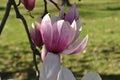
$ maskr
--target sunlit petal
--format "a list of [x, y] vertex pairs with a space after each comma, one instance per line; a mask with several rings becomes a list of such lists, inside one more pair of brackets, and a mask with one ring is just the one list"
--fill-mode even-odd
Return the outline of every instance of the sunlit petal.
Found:
[[33, 41], [36, 46], [41, 47], [43, 43], [42, 40], [41, 33], [38, 26], [35, 26], [33, 23], [32, 26], [30, 30], [30, 35]]
[[43, 41], [47, 49], [50, 50], [52, 43], [52, 39], [53, 35], [52, 26], [51, 20], [48, 14], [44, 16], [41, 23], [41, 28], [40, 28], [42, 36]]
[[61, 67], [60, 72], [59, 72], [57, 80], [76, 80], [74, 76], [70, 70], [64, 67]]
[[[55, 53], [59, 53], [60, 51], [59, 47], [58, 47], [60, 35], [60, 32], [62, 28], [64, 21], [62, 20], [60, 20], [58, 21], [53, 24], [53, 29], [52, 30], [53, 32], [53, 36], [51, 50], [50, 51]], [[60, 45], [59, 44], [59, 46], [60, 46]]]
[[40, 80], [56, 80], [57, 78], [58, 73], [60, 69], [60, 56], [53, 53], [48, 52], [46, 57], [45, 60], [44, 60], [40, 70]]
[[[68, 45], [71, 38], [71, 28], [69, 23], [64, 21], [62, 26], [58, 26], [59, 33], [60, 35], [58, 45], [59, 50], [62, 51], [67, 48]], [[58, 25], [62, 24], [60, 23], [62, 22], [58, 22]]]
[[79, 52], [83, 50], [85, 47], [87, 43], [88, 39], [88, 34], [86, 37], [71, 44], [68, 48], [69, 49], [64, 50], [63, 53], [66, 54], [74, 54]]
[[75, 40], [79, 37], [81, 30], [82, 32], [82, 27], [80, 21], [78, 19], [76, 22], [77, 30], [76, 28], [76, 33]]
[[83, 77], [81, 80], [102, 80], [98, 73], [94, 72], [90, 72], [84, 76]]
[[41, 52], [41, 60], [44, 61], [47, 54], [48, 53], [45, 47], [45, 45], [43, 45]]

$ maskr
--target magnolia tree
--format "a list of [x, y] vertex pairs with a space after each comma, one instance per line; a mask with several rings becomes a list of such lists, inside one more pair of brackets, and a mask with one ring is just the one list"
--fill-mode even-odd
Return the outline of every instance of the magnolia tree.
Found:
[[[17, 6], [15, 1], [13, 0], [8, 0], [7, 9], [6, 7], [6, 12], [2, 21], [0, 25], [0, 34], [9, 15], [10, 10], [11, 6], [14, 6], [14, 9], [16, 13], [17, 17], [21, 19], [24, 25], [29, 41], [31, 48], [33, 52], [33, 59], [35, 64], [36, 72], [36, 80], [76, 80], [74, 76], [70, 70], [60, 65], [60, 58], [61, 54], [69, 55], [73, 55], [81, 52], [85, 47], [87, 43], [88, 39], [88, 35], [87, 35], [83, 38], [78, 38], [82, 30], [82, 27], [79, 19], [79, 15], [76, 6], [76, 4], [73, 4], [71, 8], [70, 8], [66, 14], [64, 11], [64, 7], [61, 8], [58, 16], [53, 16], [49, 13], [46, 11], [45, 12], [42, 17], [43, 18], [38, 18], [35, 22], [31, 27], [30, 32], [29, 32], [27, 24], [25, 19], [21, 14], [19, 11], [18, 6]], [[83, 77], [81, 80], [101, 80], [100, 75], [94, 72], [90, 72], [84, 76]], [[35, 0], [20, 0], [20, 2], [24, 5], [27, 10], [32, 11], [35, 6]], [[36, 63], [36, 55], [39, 55], [42, 63], [41, 69], [40, 67], [39, 69]], [[39, 47], [40, 50], [37, 50], [36, 47]], [[54, 2], [53, 2], [54, 4], [56, 3]], [[45, 1], [47, 0], [43, 0]], [[49, 0], [51, 1], [53, 0]], [[48, 9], [44, 9], [46, 10]]]

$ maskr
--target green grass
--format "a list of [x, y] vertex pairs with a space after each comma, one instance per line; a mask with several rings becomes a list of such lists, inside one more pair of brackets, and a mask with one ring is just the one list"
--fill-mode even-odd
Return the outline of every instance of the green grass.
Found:
[[[82, 76], [90, 71], [94, 71], [100, 73], [101, 77], [102, 76], [103, 80], [120, 80], [120, 53], [120, 39], [119, 35], [120, 29], [119, 30], [120, 24], [120, 1], [118, 0], [83, 0], [80, 2], [76, 1], [78, 0], [71, 0], [71, 3], [74, 3], [74, 1], [77, 3], [77, 7], [80, 15], [80, 19], [83, 27], [82, 36], [86, 35], [87, 33], [89, 36], [89, 40], [87, 46], [84, 50], [84, 51], [79, 54], [73, 55], [67, 56], [69, 55], [62, 55], [61, 57], [62, 61], [62, 65], [67, 67], [72, 70], [77, 80], [81, 80], [80, 79]], [[32, 54], [28, 41], [22, 22], [16, 18], [14, 10], [12, 8], [11, 12], [4, 29], [1, 36], [0, 37], [0, 74], [1, 76], [1, 73], [4, 78], [19, 78], [19, 80], [34, 80], [34, 75], [33, 71], [34, 67], [34, 63], [32, 61]], [[27, 10], [24, 9], [23, 5], [19, 6], [21, 12], [26, 19], [30, 29], [31, 23], [35, 21], [34, 20], [42, 15], [43, 11], [43, 4], [42, 0], [36, 0], [37, 2], [36, 7], [32, 12], [32, 16], [33, 14], [35, 18], [33, 19], [29, 16]], [[2, 0], [0, 4], [0, 21], [2, 20], [6, 3], [7, 0]], [[57, 9], [53, 6], [49, 5], [49, 10], [50, 14], [57, 15], [58, 15], [58, 13]], [[38, 62], [40, 62], [39, 58], [38, 57]], [[66, 11], [68, 8], [67, 6]]]

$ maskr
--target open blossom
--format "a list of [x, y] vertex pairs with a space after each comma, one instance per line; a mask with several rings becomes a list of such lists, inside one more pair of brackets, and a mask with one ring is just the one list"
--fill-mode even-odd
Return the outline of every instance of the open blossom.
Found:
[[74, 75], [73, 77], [69, 77], [65, 79], [61, 78], [64, 76], [60, 77], [58, 77], [60, 72], [63, 68], [61, 68], [60, 63], [60, 55], [61, 53], [68, 54], [73, 54], [77, 53], [81, 51], [85, 48], [86, 45], [88, 40], [88, 36], [85, 37], [80, 39], [78, 37], [78, 33], [82, 32], [81, 31], [81, 26], [79, 25], [78, 24], [75, 20], [71, 23], [68, 23], [70, 22], [63, 20], [58, 19], [60, 18], [54, 18], [49, 16], [49, 14], [48, 14], [44, 16], [41, 22], [41, 24], [39, 28], [41, 33], [42, 38], [44, 45], [42, 49], [41, 57], [43, 61], [43, 63], [40, 70], [40, 80], [57, 80], [55, 79], [60, 80], [75, 80]]
[[48, 14], [44, 16], [41, 22], [41, 26], [40, 29], [42, 37], [43, 42], [47, 50], [47, 51], [52, 52], [56, 54], [64, 53], [65, 54], [72, 54], [77, 53], [83, 50], [86, 45], [88, 38], [88, 36], [85, 37], [80, 39], [76, 38], [77, 33], [80, 33], [81, 29], [77, 30], [76, 31], [77, 27], [82, 28], [78, 26], [76, 21], [74, 20], [72, 24], [69, 23], [69, 22], [62, 20], [51, 20], [54, 18], [50, 18], [50, 16]]
[[35, 0], [21, 0], [21, 1], [27, 10], [28, 9], [29, 11], [33, 10], [34, 6], [35, 8]]
[[[31, 37], [36, 45], [39, 46], [40, 46], [42, 42], [43, 46], [41, 52], [41, 58], [43, 62], [43, 63], [40, 70], [40, 80], [71, 80], [75, 80], [75, 79], [72, 73], [68, 70], [67, 69], [60, 66], [60, 54], [73, 54], [78, 53], [84, 49], [87, 43], [88, 39], [88, 35], [83, 38], [78, 38], [80, 33], [82, 29], [80, 22], [78, 18], [78, 13], [76, 8], [76, 4], [73, 4], [73, 5], [67, 13], [66, 15], [63, 15], [63, 9], [61, 10], [60, 15], [59, 17], [51, 16], [48, 14], [45, 15], [42, 20], [36, 22], [38, 23], [32, 28], [30, 32], [31, 36]], [[69, 72], [66, 75], [71, 77], [68, 77], [68, 78], [64, 76], [61, 74], [64, 74], [66, 71]], [[64, 79], [62, 78], [64, 77]], [[65, 69], [65, 72], [64, 71]], [[63, 77], [60, 77], [61, 76]]]

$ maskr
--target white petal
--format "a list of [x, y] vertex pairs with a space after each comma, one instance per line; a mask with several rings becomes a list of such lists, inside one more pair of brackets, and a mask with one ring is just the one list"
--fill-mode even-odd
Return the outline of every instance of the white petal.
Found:
[[71, 25], [72, 29], [72, 31], [70, 43], [72, 43], [75, 39], [77, 31], [77, 25], [75, 20], [74, 20]]
[[79, 37], [81, 30], [82, 32], [82, 28], [81, 24], [79, 20], [77, 20], [76, 23], [77, 29], [76, 30], [76, 34], [74, 40], [75, 40]]
[[45, 45], [43, 45], [41, 52], [41, 60], [44, 61], [48, 52], [47, 51]]
[[94, 72], [90, 72], [84, 76], [83, 77], [81, 80], [102, 80], [98, 73]]
[[56, 80], [57, 78], [58, 73], [60, 69], [60, 56], [53, 53], [48, 52], [46, 57], [45, 60], [44, 60], [40, 70], [40, 80]]
[[57, 80], [76, 80], [74, 76], [70, 70], [64, 67], [61, 67], [61, 69], [58, 76]]

